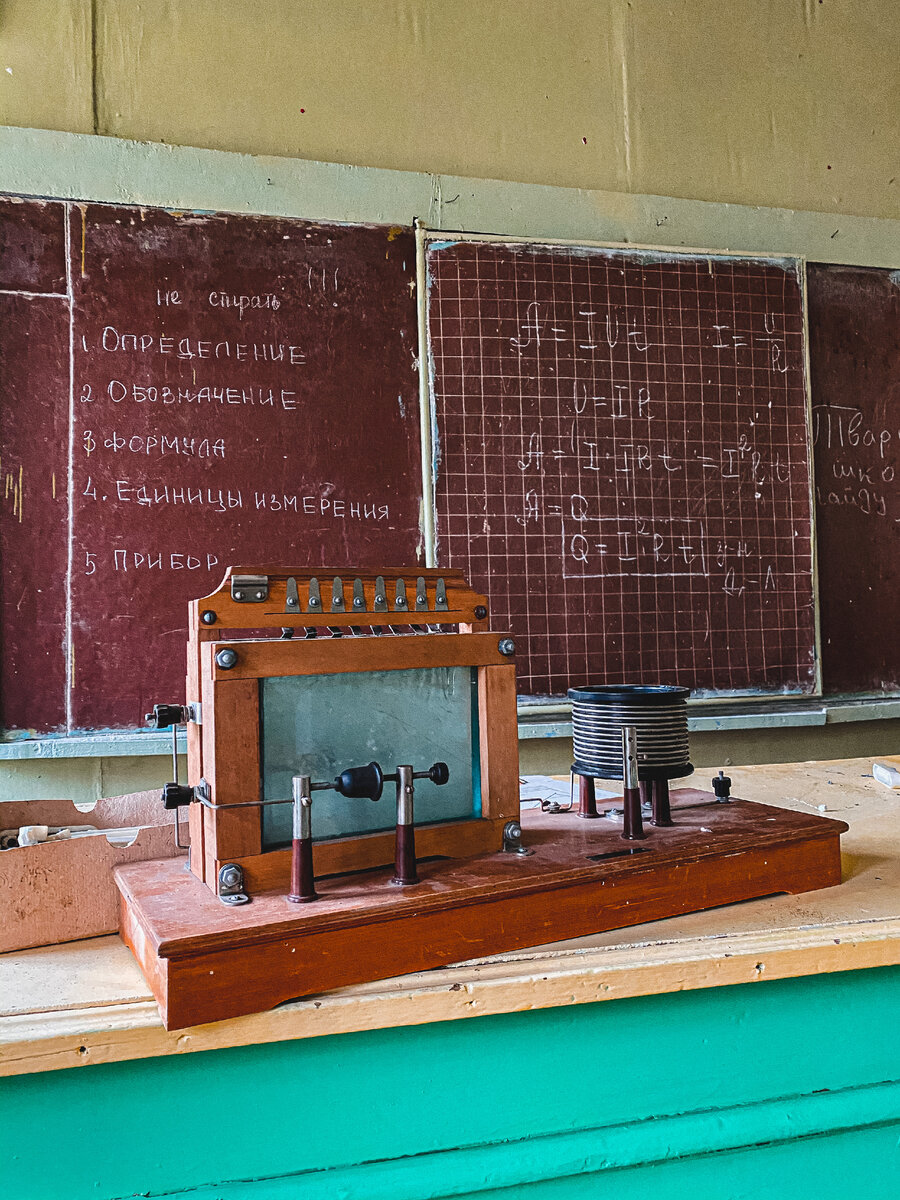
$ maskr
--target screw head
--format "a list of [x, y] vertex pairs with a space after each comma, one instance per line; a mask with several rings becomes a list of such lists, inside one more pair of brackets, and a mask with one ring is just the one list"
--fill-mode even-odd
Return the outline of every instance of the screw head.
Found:
[[501, 654], [505, 656], [512, 656], [515, 652], [515, 642], [511, 637], [501, 638], [498, 644], [498, 648]]
[[200, 619], [203, 624], [208, 626], [215, 624], [218, 615], [212, 610], [205, 610], [200, 614]]
[[237, 653], [234, 649], [226, 647], [219, 650], [215, 656], [215, 662], [220, 669], [227, 670], [231, 669], [238, 663], [238, 657]]
[[239, 884], [241, 880], [241, 874], [237, 867], [232, 866], [223, 868], [220, 874], [220, 885], [227, 887], [233, 887]]
[[515, 821], [510, 821], [504, 826], [503, 835], [506, 840], [519, 840], [522, 836], [522, 830], [520, 824]]
[[475, 607], [474, 612], [476, 619], [481, 620], [485, 619], [487, 616], [487, 609], [484, 605], [480, 605]]

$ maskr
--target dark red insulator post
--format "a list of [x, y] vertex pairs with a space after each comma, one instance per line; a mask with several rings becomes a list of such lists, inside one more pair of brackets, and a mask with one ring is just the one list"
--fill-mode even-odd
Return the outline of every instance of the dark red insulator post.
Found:
[[288, 900], [294, 903], [302, 903], [314, 901], [318, 898], [315, 888], [311, 823], [311, 781], [309, 776], [294, 776], [293, 781], [293, 818], [292, 841], [291, 886]]
[[595, 818], [599, 816], [596, 805], [595, 779], [591, 776], [579, 775], [579, 806], [577, 815], [582, 818]]
[[654, 780], [652, 791], [652, 822], [655, 827], [668, 827], [674, 824], [671, 815], [669, 789], [668, 780]]

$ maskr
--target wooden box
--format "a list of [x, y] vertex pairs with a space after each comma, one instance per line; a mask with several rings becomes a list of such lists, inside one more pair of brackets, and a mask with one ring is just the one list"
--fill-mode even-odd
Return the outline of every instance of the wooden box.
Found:
[[158, 790], [99, 800], [91, 809], [79, 809], [68, 799], [0, 802], [0, 828], [16, 829], [29, 824], [58, 827], [91, 825], [100, 829], [130, 829], [130, 836], [111, 842], [105, 836], [90, 835], [0, 851], [0, 895], [3, 899], [0, 926], [0, 953], [117, 932], [119, 925], [119, 895], [113, 876], [114, 868], [128, 863], [166, 859], [185, 853], [175, 847], [172, 815], [161, 808]]

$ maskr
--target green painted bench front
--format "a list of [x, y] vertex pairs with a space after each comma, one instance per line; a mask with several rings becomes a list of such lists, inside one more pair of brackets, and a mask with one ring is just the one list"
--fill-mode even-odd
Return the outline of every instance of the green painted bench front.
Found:
[[3, 1153], [0, 1193], [12, 1200], [110, 1200], [137, 1195], [189, 1197], [193, 1200], [412, 1200], [477, 1196], [481, 1200], [574, 1200], [589, 1196], [611, 1200], [779, 1200], [896, 1200], [900, 1195], [900, 968], [885, 968], [240, 1048], [8, 1078], [0, 1086]]

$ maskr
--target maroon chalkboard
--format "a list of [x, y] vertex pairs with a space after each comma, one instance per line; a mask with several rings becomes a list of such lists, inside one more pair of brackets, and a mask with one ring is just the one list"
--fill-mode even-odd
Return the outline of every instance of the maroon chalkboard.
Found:
[[900, 691], [900, 645], [896, 636], [898, 596], [900, 592], [900, 273], [884, 269], [808, 264], [808, 298], [816, 499], [816, 518], [824, 689], [833, 693]]
[[61, 205], [34, 202], [0, 203], [0, 498], [0, 694], [4, 725], [17, 729], [62, 730], [66, 721], [66, 668], [64, 652], [66, 626], [69, 387], [69, 311], [65, 274], [65, 215]]
[[[0, 448], [4, 477], [23, 472], [24, 497], [13, 514], [8, 493], [2, 533], [4, 550], [15, 554], [15, 540], [33, 518], [29, 590], [22, 594], [21, 568], [3, 564], [2, 718], [5, 728], [78, 731], [140, 726], [151, 702], [184, 696], [186, 602], [213, 589], [230, 563], [415, 564], [421, 553], [421, 486], [416, 361], [415, 245], [411, 230], [85, 204], [22, 205], [8, 200], [0, 206], [0, 245], [9, 264], [7, 319], [2, 330], [4, 423]], [[40, 592], [53, 617], [39, 620], [32, 599]], [[41, 657], [48, 669], [22, 674]], [[35, 296], [43, 286], [54, 298]]]
[[796, 262], [502, 244], [474, 240], [431, 243], [428, 250], [429, 326], [435, 410], [437, 562], [461, 568], [491, 599], [493, 621], [516, 634], [519, 691], [528, 695], [558, 695], [574, 684], [618, 682], [677, 683], [716, 693], [810, 692], [816, 685], [808, 430], [801, 280]]

